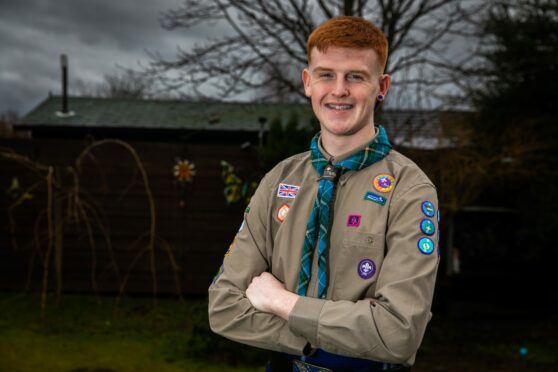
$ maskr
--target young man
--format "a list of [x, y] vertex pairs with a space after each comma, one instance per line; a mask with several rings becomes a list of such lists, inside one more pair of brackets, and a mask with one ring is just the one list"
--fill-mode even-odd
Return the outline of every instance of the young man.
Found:
[[437, 198], [434, 185], [414, 163], [392, 149], [384, 129], [374, 125], [374, 108], [385, 97], [390, 86], [390, 77], [383, 73], [387, 56], [387, 42], [381, 31], [365, 20], [355, 17], [336, 17], [319, 26], [310, 36], [308, 42], [308, 68], [301, 73], [305, 91], [320, 122], [321, 132], [312, 140], [310, 151], [285, 159], [265, 176], [245, 212], [244, 221], [225, 257], [220, 272], [209, 289], [209, 318], [212, 331], [239, 342], [275, 351], [268, 370], [333, 370], [352, 371], [400, 370], [413, 364], [429, 318], [438, 262], [436, 249], [438, 228]]

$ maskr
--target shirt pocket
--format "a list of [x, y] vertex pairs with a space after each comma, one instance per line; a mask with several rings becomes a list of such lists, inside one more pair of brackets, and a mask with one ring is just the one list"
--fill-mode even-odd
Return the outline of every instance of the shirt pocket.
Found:
[[384, 254], [384, 237], [380, 234], [375, 234], [353, 231], [344, 233], [341, 250], [334, 268], [333, 289], [332, 300], [344, 300], [355, 301], [367, 297], [372, 297], [377, 279], [383, 262]]

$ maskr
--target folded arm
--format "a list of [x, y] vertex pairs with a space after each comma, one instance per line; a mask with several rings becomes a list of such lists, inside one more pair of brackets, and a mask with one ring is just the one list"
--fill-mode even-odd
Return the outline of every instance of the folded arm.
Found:
[[222, 268], [209, 289], [209, 305], [208, 309], [210, 326], [214, 332], [235, 341], [257, 347], [300, 355], [308, 342], [304, 337], [295, 335], [289, 328], [287, 321], [269, 312], [264, 312], [255, 308], [247, 297], [246, 291], [252, 279], [269, 270], [269, 265], [271, 254], [266, 247], [266, 221], [270, 192], [265, 177], [251, 200], [249, 213], [245, 213], [245, 219], [243, 225], [225, 256]]

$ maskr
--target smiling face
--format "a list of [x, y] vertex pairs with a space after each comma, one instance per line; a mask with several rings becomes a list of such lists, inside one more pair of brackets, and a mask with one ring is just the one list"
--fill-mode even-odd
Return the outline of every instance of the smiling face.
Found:
[[306, 96], [310, 97], [313, 110], [320, 122], [322, 133], [322, 142], [327, 151], [334, 156], [338, 149], [329, 147], [346, 147], [344, 153], [369, 141], [374, 136], [373, 121], [374, 106], [379, 94], [386, 95], [390, 85], [390, 77], [382, 73], [377, 58], [376, 52], [371, 49], [356, 49], [331, 46], [322, 52], [314, 48], [311, 52], [311, 56], [309, 68], [304, 70], [302, 76]]

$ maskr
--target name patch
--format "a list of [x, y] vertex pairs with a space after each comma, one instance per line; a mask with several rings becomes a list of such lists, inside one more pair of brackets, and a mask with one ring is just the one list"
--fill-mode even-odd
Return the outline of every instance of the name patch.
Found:
[[386, 198], [371, 192], [366, 192], [364, 199], [370, 201], [383, 205], [385, 204], [387, 199]]

